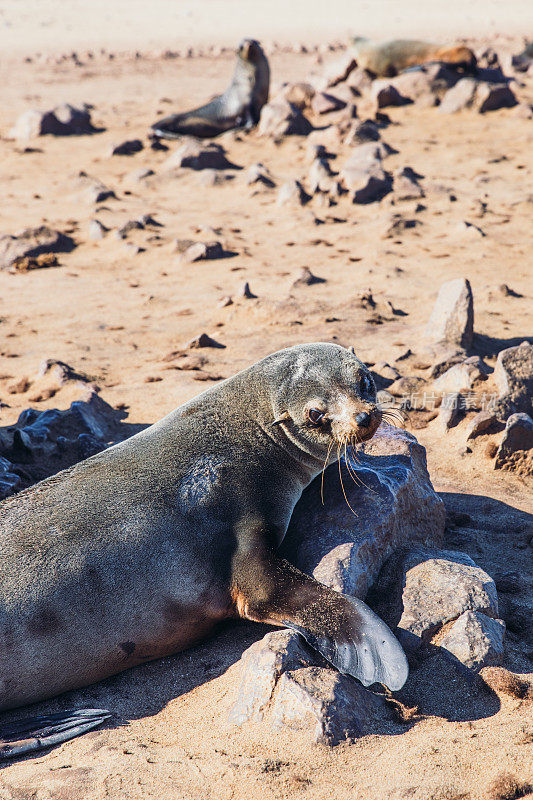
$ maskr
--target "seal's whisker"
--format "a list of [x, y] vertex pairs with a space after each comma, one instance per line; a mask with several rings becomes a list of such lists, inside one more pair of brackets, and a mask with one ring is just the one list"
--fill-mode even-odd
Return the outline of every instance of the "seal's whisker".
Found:
[[356, 517], [358, 516], [352, 507], [348, 500], [344, 486], [342, 477], [342, 473], [340, 461], [340, 442], [338, 445], [338, 456], [339, 454], [338, 462], [338, 466], [340, 482], [344, 498], [350, 510]]
[[329, 458], [332, 447], [334, 443], [333, 438], [330, 443], [328, 448], [326, 457], [322, 471], [321, 476], [321, 502], [324, 506], [324, 496], [323, 492], [324, 486], [324, 477], [325, 471]]
[[344, 453], [345, 463], [349, 474], [352, 480], [356, 485], [360, 485], [360, 481], [357, 475], [354, 470], [353, 466], [351, 463], [347, 450], [347, 446], [349, 435], [347, 434], [344, 439]]

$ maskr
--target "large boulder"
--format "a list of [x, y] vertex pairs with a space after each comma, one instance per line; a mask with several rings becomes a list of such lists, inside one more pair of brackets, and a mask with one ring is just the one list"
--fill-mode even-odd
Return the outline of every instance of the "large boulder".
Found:
[[505, 83], [496, 84], [477, 81], [473, 78], [462, 78], [457, 84], [448, 90], [442, 100], [439, 110], [444, 113], [455, 113], [465, 109], [472, 108], [480, 113], [496, 110], [502, 108], [515, 106], [517, 102], [515, 95], [509, 86]]
[[430, 344], [452, 347], [459, 347], [467, 351], [472, 346], [473, 340], [474, 312], [472, 291], [469, 281], [464, 277], [446, 282], [440, 287], [438, 295], [425, 331], [426, 338]]

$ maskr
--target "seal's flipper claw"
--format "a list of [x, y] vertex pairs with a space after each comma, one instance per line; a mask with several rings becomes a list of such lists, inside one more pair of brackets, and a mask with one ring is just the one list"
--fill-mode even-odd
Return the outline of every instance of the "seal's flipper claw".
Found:
[[112, 716], [111, 712], [105, 709], [82, 709], [72, 712], [63, 712], [27, 718], [0, 726], [0, 760], [12, 758], [59, 744], [74, 738], [96, 727]]
[[408, 678], [408, 662], [402, 647], [387, 625], [363, 602], [354, 598], [338, 595], [346, 604], [343, 616], [340, 621], [340, 625], [334, 625], [330, 636], [320, 635], [292, 622], [286, 622], [287, 626], [295, 629], [336, 668], [342, 673], [351, 675], [356, 678], [365, 686], [381, 683], [393, 691], [399, 690]]

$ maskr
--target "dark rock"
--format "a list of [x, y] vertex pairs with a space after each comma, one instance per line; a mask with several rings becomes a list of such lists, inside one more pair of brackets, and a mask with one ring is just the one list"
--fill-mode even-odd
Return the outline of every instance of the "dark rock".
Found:
[[311, 105], [313, 112], [318, 115], [327, 114], [345, 108], [347, 104], [337, 96], [323, 92], [319, 92], [314, 95]]
[[338, 464], [325, 469], [323, 493], [328, 502], [322, 506], [320, 479], [315, 480], [304, 492], [294, 511], [286, 537], [281, 548], [283, 555], [298, 567], [334, 589], [363, 598], [377, 575], [380, 567], [389, 554], [406, 543], [440, 542], [443, 533], [445, 514], [442, 504], [432, 487], [427, 473], [424, 448], [407, 432], [385, 426], [368, 442], [363, 445], [351, 467], [357, 476], [360, 469], [365, 486], [354, 485], [345, 466], [341, 461], [341, 472], [348, 501], [357, 513], [356, 518], [346, 503], [339, 481]]
[[300, 135], [304, 136], [310, 133], [312, 129], [312, 125], [297, 107], [284, 100], [279, 100], [265, 105], [262, 109], [258, 129], [258, 136], [268, 136], [275, 139], [279, 139], [287, 135]]
[[81, 194], [82, 198], [91, 203], [100, 203], [110, 199], [116, 199], [115, 192], [109, 188], [101, 181], [97, 178], [91, 176], [81, 170], [75, 182], [74, 188]]
[[533, 438], [533, 420], [528, 414], [521, 412], [513, 414], [508, 418], [502, 440], [496, 454], [494, 468], [518, 471], [524, 474], [533, 474]]
[[43, 112], [35, 110], [30, 110], [21, 115], [14, 127], [9, 134], [10, 138], [19, 139], [29, 139], [44, 135], [51, 135], [62, 136], [91, 134], [98, 130], [92, 125], [90, 111], [87, 107], [77, 108], [66, 103], [55, 108], [51, 111]]
[[77, 245], [71, 237], [61, 232], [44, 225], [34, 228], [27, 228], [14, 235], [5, 235], [0, 237], [0, 269], [16, 268], [18, 262], [24, 259], [36, 259], [39, 255], [62, 252], [69, 252]]
[[240, 293], [243, 298], [248, 299], [253, 299], [257, 298], [257, 295], [256, 295], [251, 291], [250, 286], [248, 282], [245, 282]]
[[326, 282], [326, 279], [322, 278], [318, 276], [314, 275], [308, 267], [303, 267], [297, 278], [292, 285], [294, 287], [304, 286], [308, 286], [320, 283]]
[[474, 318], [473, 297], [469, 281], [463, 277], [446, 282], [441, 286], [425, 332], [426, 339], [435, 344], [443, 344], [457, 346], [467, 350], [472, 346]]
[[189, 342], [188, 347], [193, 349], [209, 347], [212, 348], [224, 349], [226, 346], [210, 337], [206, 333], [202, 333], [199, 337], [197, 337]]
[[0, 500], [2, 500], [18, 491], [22, 486], [21, 478], [15, 471], [14, 465], [4, 457], [0, 456]]
[[499, 396], [496, 405], [496, 414], [503, 422], [512, 413], [521, 411], [533, 416], [533, 345], [524, 340], [520, 345], [503, 350], [498, 355], [494, 371], [494, 379], [499, 392]]
[[110, 154], [112, 156], [116, 155], [125, 156], [129, 156], [141, 151], [145, 147], [140, 139], [133, 139], [131, 140], [126, 140], [116, 145], [112, 146]]
[[379, 140], [381, 136], [378, 126], [371, 120], [366, 120], [360, 123], [354, 124], [350, 132], [348, 133], [344, 142], [347, 145], [365, 144], [371, 142], [375, 142]]
[[513, 107], [518, 103], [513, 92], [506, 83], [499, 84], [479, 82], [472, 78], [462, 78], [457, 84], [446, 92], [438, 109], [444, 113], [454, 113], [472, 107], [480, 113], [491, 111], [506, 107]]
[[[13, 485], [12, 492], [16, 491], [70, 466], [104, 449], [116, 439], [118, 422], [122, 415], [102, 400], [90, 386], [84, 386], [81, 395], [83, 399], [73, 402], [67, 410], [62, 411], [51, 409], [40, 411], [30, 408], [23, 411], [14, 425], [2, 430], [0, 442], [1, 455], [13, 465], [12, 471], [20, 472], [23, 478]], [[48, 369], [62, 369], [60, 361]], [[4, 482], [4, 497], [9, 493]], [[7, 477], [0, 475], [0, 483]], [[7, 480], [13, 480], [8, 475]]]
[[405, 167], [394, 174], [394, 191], [395, 197], [399, 200], [416, 200], [424, 197], [424, 192], [418, 181], [420, 176], [410, 167]]
[[476, 107], [480, 114], [500, 109], [513, 107], [517, 105], [517, 100], [511, 88], [506, 84], [499, 84], [493, 85], [484, 83], [479, 86], [476, 93]]
[[197, 242], [186, 239], [186, 240], [176, 240], [176, 249], [180, 256], [181, 260], [187, 263], [191, 263], [202, 260], [210, 260], [222, 258], [226, 255], [224, 249], [220, 241]]
[[382, 234], [382, 238], [395, 238], [405, 233], [405, 231], [413, 229], [420, 226], [422, 223], [418, 220], [410, 218], [406, 218], [400, 214], [393, 214], [386, 224], [384, 232]]
[[400, 94], [398, 90], [389, 80], [383, 79], [373, 81], [371, 89], [371, 97], [376, 103], [378, 109], [389, 107], [400, 106], [410, 103], [410, 99]]
[[196, 171], [208, 169], [218, 170], [233, 169], [238, 169], [238, 167], [227, 159], [224, 148], [221, 145], [213, 143], [202, 143], [196, 140], [190, 140], [186, 141], [173, 153], [167, 158], [163, 164], [163, 170], [170, 170], [180, 168], [188, 168]]
[[442, 399], [442, 401], [437, 419], [444, 431], [446, 431], [455, 426], [458, 422], [461, 416], [462, 408], [462, 398], [461, 394], [457, 392], [453, 392], [445, 395]]
[[309, 196], [299, 181], [295, 180], [284, 182], [280, 188], [277, 195], [277, 203], [279, 206], [288, 205], [305, 205], [310, 199], [310, 194]]
[[491, 412], [483, 410], [479, 412], [471, 419], [466, 428], [466, 440], [472, 439], [485, 432], [496, 422], [496, 416]]
[[261, 184], [269, 188], [273, 188], [276, 185], [268, 169], [262, 163], [255, 163], [246, 172], [244, 178], [246, 185]]

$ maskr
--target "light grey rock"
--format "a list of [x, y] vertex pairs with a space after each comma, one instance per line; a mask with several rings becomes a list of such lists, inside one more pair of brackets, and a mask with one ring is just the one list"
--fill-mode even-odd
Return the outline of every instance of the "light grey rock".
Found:
[[439, 424], [444, 431], [449, 430], [457, 424], [461, 416], [462, 408], [462, 397], [460, 393], [456, 392], [452, 392], [444, 396], [440, 407], [437, 419]]
[[434, 390], [440, 393], [458, 392], [470, 390], [477, 382], [486, 380], [488, 372], [488, 367], [479, 356], [472, 356], [459, 363], [452, 366], [438, 377], [433, 383]]
[[391, 718], [384, 697], [374, 694], [349, 677], [328, 668], [312, 666], [283, 672], [277, 685], [268, 714], [269, 720], [273, 729], [289, 728], [301, 732], [313, 743], [335, 745], [343, 741], [352, 741], [366, 733], [375, 733], [382, 720]]
[[329, 192], [335, 182], [333, 178], [331, 169], [327, 160], [322, 158], [318, 158], [313, 161], [310, 167], [308, 175], [308, 184], [311, 194], [314, 194], [318, 192]]
[[284, 182], [278, 191], [277, 198], [277, 206], [292, 205], [301, 206], [306, 204], [310, 198], [300, 182], [296, 180]]
[[255, 185], [260, 184], [268, 188], [272, 188], [275, 187], [275, 182], [270, 172], [263, 164], [258, 162], [249, 167], [244, 176], [245, 183], [248, 185]]
[[499, 397], [496, 402], [496, 414], [500, 420], [504, 420], [513, 412], [524, 412], [533, 416], [533, 345], [524, 340], [520, 345], [503, 350], [498, 355], [494, 371], [494, 379], [499, 392]]
[[210, 260], [222, 258], [224, 255], [224, 250], [221, 242], [217, 241], [196, 242], [191, 240], [176, 240], [176, 250], [179, 254], [182, 261], [186, 263], [191, 263], [203, 260]]
[[350, 167], [344, 167], [340, 174], [346, 188], [351, 193], [352, 201], [358, 204], [365, 204], [378, 201], [388, 194], [392, 189], [392, 180], [388, 173], [384, 171], [380, 164], [376, 163], [375, 165], [364, 168]]
[[279, 100], [267, 104], [262, 108], [258, 128], [258, 136], [267, 136], [275, 139], [279, 139], [288, 135], [298, 135], [305, 136], [311, 132], [313, 126], [297, 107], [284, 100]]
[[21, 259], [33, 259], [45, 253], [70, 252], [76, 245], [71, 237], [47, 226], [43, 225], [35, 228], [27, 228], [12, 235], [8, 234], [0, 237], [0, 269], [10, 269]]
[[270, 702], [278, 680], [285, 671], [297, 669], [317, 662], [320, 658], [296, 632], [287, 630], [280, 630], [269, 633], [246, 650], [241, 659], [242, 678], [239, 682], [238, 696], [229, 713], [229, 721], [234, 724], [240, 724], [253, 718], [261, 718]]
[[326, 63], [323, 70], [322, 75], [317, 78], [316, 83], [317, 90], [321, 90], [335, 86], [346, 81], [351, 74], [355, 69], [357, 65], [353, 54], [347, 51], [339, 58], [333, 61]]
[[81, 199], [94, 204], [103, 202], [109, 199], [116, 199], [115, 192], [105, 185], [101, 180], [90, 175], [83, 171], [80, 171], [74, 183], [73, 187], [77, 196]]
[[410, 167], [405, 167], [394, 174], [394, 195], [399, 200], [416, 200], [424, 197], [424, 192], [419, 182], [419, 177], [415, 171]]
[[520, 462], [526, 460], [528, 452], [533, 448], [533, 419], [526, 413], [520, 412], [511, 415], [507, 421], [502, 440], [496, 454], [494, 465], [494, 469], [511, 469]]
[[494, 619], [479, 611], [465, 611], [444, 634], [436, 639], [437, 644], [448, 651], [466, 666], [476, 672], [487, 666], [496, 666], [502, 664], [504, 649], [505, 623], [500, 619]]
[[346, 107], [347, 103], [339, 97], [330, 93], [322, 92], [317, 92], [312, 99], [311, 106], [313, 112], [318, 115], [326, 114], [340, 110]]
[[464, 277], [446, 282], [441, 286], [431, 315], [425, 330], [425, 336], [429, 343], [459, 347], [467, 350], [472, 346], [474, 321], [473, 296], [469, 281]]
[[442, 100], [439, 110], [444, 113], [454, 113], [468, 108], [472, 108], [480, 113], [484, 113], [498, 109], [517, 105], [516, 97], [510, 87], [505, 83], [493, 83], [481, 82], [471, 78], [463, 78], [453, 87], [448, 90]]
[[477, 86], [477, 81], [472, 78], [462, 78], [451, 88], [446, 92], [439, 107], [440, 113], [456, 113], [469, 107], [473, 104]]
[[431, 640], [445, 624], [454, 620], [467, 611], [476, 611], [498, 618], [498, 599], [494, 580], [465, 553], [421, 547], [417, 547], [410, 550], [396, 553], [383, 568], [373, 592], [379, 598], [373, 606], [391, 627], [397, 624], [400, 641], [409, 649], [417, 649], [425, 642]]
[[489, 429], [496, 421], [496, 416], [491, 412], [482, 410], [476, 414], [468, 423], [466, 430], [466, 440], [474, 439], [475, 438]]
[[89, 222], [89, 238], [94, 241], [100, 240], [104, 238], [109, 229], [98, 220], [94, 219]]
[[422, 65], [415, 70], [409, 70], [391, 79], [392, 84], [401, 94], [416, 103], [427, 107], [436, 106], [448, 89], [455, 85], [459, 79], [457, 73], [440, 63]]

